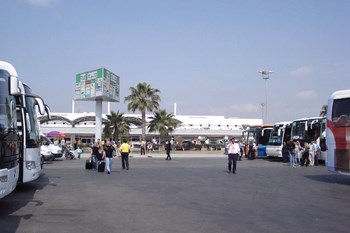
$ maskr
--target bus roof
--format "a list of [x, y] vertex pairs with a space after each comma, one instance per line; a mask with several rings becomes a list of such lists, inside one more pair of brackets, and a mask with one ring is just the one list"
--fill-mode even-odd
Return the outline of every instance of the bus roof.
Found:
[[318, 117], [314, 117], [302, 118], [294, 120], [293, 121], [293, 122], [298, 121], [305, 121], [310, 120], [321, 119], [324, 117], [319, 116]]
[[273, 124], [275, 125], [285, 125], [290, 124], [294, 121], [284, 121], [282, 122], [277, 122]]
[[273, 124], [260, 124], [258, 125], [253, 125], [248, 127], [253, 128], [258, 128], [259, 127], [264, 128], [273, 127]]
[[9, 63], [4, 61], [0, 61], [0, 69], [6, 70], [11, 76], [18, 77], [17, 73], [14, 67]]
[[329, 98], [330, 99], [339, 99], [346, 98], [350, 97], [350, 89], [346, 89], [348, 90], [339, 90], [334, 92]]

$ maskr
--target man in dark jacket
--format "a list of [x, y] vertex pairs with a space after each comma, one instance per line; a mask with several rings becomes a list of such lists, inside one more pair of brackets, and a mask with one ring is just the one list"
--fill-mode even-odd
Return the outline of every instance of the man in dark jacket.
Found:
[[167, 161], [168, 159], [171, 160], [170, 152], [171, 150], [171, 144], [169, 140], [168, 139], [165, 143], [165, 148], [167, 156], [166, 159]]

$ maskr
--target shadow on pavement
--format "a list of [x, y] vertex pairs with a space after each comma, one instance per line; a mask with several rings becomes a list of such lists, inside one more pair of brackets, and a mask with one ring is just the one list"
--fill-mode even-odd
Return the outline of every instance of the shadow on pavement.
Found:
[[306, 175], [305, 178], [306, 178], [317, 181], [327, 183], [332, 183], [346, 185], [350, 186], [350, 178], [349, 176], [333, 174], [329, 174], [325, 175]]
[[19, 215], [15, 213], [22, 208], [30, 203], [36, 206], [44, 205], [41, 201], [35, 200], [33, 198], [36, 191], [42, 189], [49, 184], [49, 180], [47, 176], [41, 175], [38, 180], [23, 184], [17, 184], [16, 189], [12, 193], [5, 197], [0, 200], [0, 232], [5, 233], [10, 233], [16, 232], [17, 229], [22, 218], [23, 219], [30, 219], [33, 214]]

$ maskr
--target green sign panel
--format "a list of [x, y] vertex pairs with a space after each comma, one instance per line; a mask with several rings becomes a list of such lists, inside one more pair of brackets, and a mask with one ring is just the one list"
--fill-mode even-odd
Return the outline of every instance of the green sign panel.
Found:
[[108, 70], [104, 68], [82, 73], [76, 75], [75, 90], [75, 100], [90, 101], [99, 100], [113, 102], [119, 102], [120, 98], [119, 94], [120, 92], [120, 78]]

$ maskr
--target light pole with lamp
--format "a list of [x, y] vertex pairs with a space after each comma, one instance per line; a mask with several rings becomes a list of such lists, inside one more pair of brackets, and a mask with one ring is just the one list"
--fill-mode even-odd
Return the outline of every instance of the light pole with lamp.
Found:
[[262, 76], [262, 77], [265, 81], [265, 123], [267, 123], [268, 119], [267, 100], [267, 81], [269, 78], [269, 74], [272, 73], [273, 73], [273, 71], [269, 71], [263, 70], [258, 72], [263, 75]]

